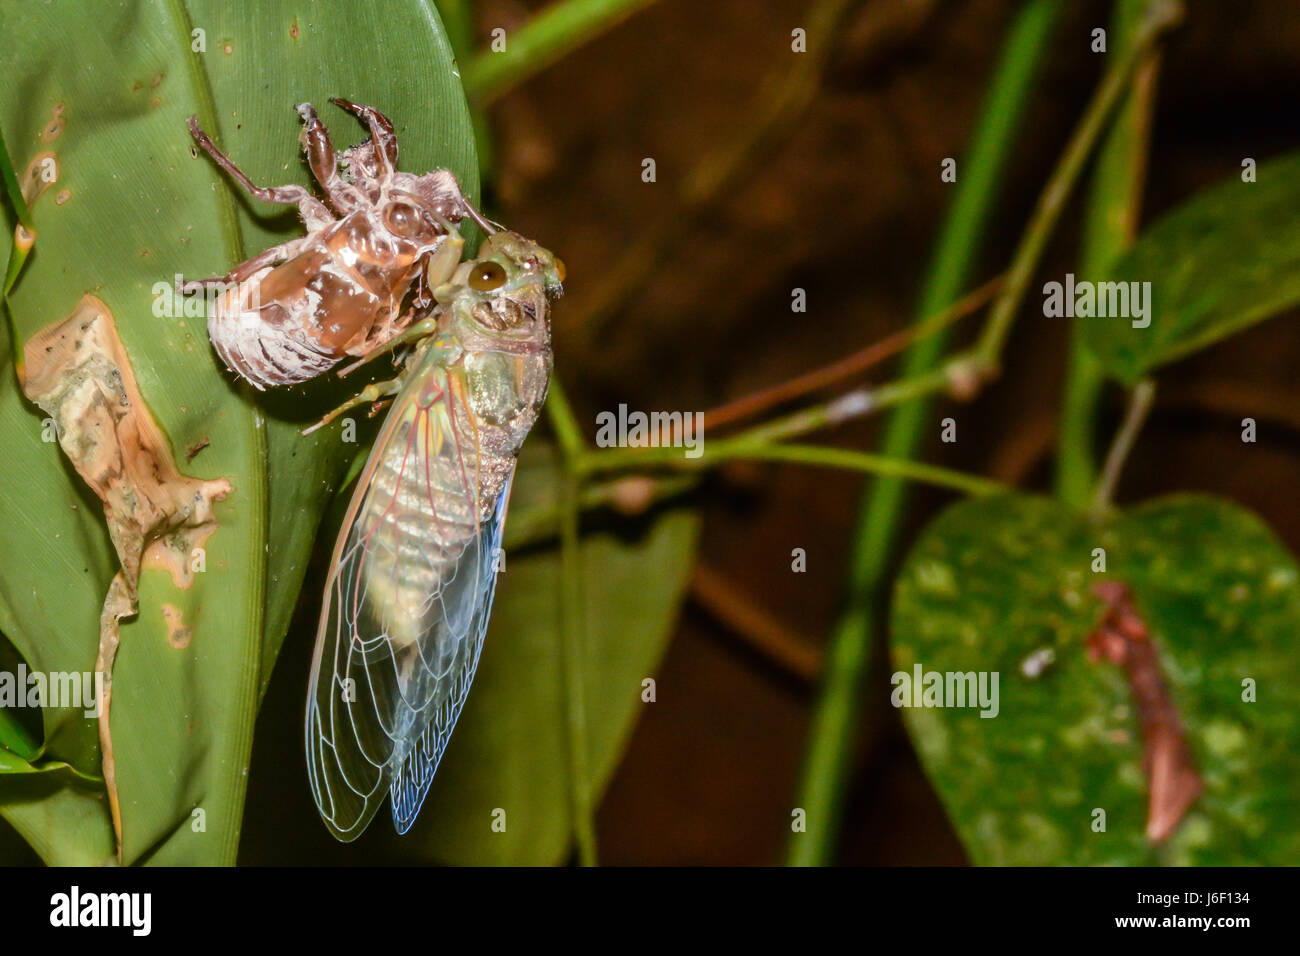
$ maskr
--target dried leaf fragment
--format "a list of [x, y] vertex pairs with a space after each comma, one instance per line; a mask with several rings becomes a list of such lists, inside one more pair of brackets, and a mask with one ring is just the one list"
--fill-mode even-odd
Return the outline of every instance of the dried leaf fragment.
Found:
[[187, 559], [217, 528], [213, 505], [233, 490], [228, 481], [191, 479], [178, 471], [167, 440], [145, 406], [111, 312], [99, 298], [87, 294], [68, 318], [44, 329], [26, 343], [21, 374], [24, 393], [52, 419], [60, 445], [80, 475], [104, 504], [105, 519], [122, 568], [108, 590], [102, 614], [97, 669], [105, 675], [100, 727], [104, 774], [121, 855], [121, 821], [109, 724], [112, 667], [119, 639], [119, 621], [138, 612], [137, 586], [142, 565], [167, 569], [177, 587], [187, 588], [192, 580]]

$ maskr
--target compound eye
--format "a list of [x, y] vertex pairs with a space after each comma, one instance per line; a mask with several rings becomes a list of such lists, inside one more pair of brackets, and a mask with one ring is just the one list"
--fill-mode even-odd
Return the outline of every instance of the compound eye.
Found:
[[407, 203], [391, 203], [385, 210], [384, 215], [385, 222], [389, 230], [404, 238], [411, 238], [419, 232], [421, 223], [419, 214], [415, 208]]
[[554, 259], [555, 267], [559, 281], [562, 283], [566, 280], [567, 272], [565, 264], [563, 260], [557, 256]]
[[504, 268], [499, 264], [490, 260], [475, 263], [470, 273], [468, 283], [471, 288], [480, 291], [490, 291], [498, 288], [505, 283], [507, 276]]

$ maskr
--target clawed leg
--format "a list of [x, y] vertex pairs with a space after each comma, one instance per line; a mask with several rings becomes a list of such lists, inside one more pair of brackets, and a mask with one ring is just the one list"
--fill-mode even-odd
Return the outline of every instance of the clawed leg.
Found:
[[265, 267], [293, 258], [308, 238], [301, 237], [268, 249], [242, 263], [226, 275], [209, 277], [201, 279], [178, 279], [175, 288], [177, 293], [183, 294], [205, 288], [243, 282]]
[[377, 403], [383, 398], [397, 394], [401, 388], [403, 383], [400, 377], [392, 380], [369, 384], [361, 392], [327, 414], [317, 423], [303, 430], [302, 434], [307, 435], [330, 423], [341, 414], [359, 405], [369, 402]]
[[311, 103], [301, 103], [295, 107], [304, 123], [302, 139], [311, 171], [338, 213], [344, 215], [365, 205], [366, 199], [358, 189], [345, 181], [338, 170], [335, 152], [326, 129], [319, 119]]
[[396, 170], [398, 159], [398, 146], [393, 126], [386, 116], [373, 107], [355, 103], [336, 97], [331, 101], [340, 107], [353, 113], [367, 123], [375, 149], [375, 160], [379, 167], [380, 178], [387, 179]]
[[439, 222], [447, 234], [445, 239], [439, 244], [438, 248], [429, 258], [423, 271], [422, 286], [429, 300], [433, 298], [431, 291], [450, 281], [460, 264], [463, 254], [464, 240], [456, 227], [441, 218]]
[[[438, 315], [435, 313], [413, 323], [398, 334], [391, 337], [338, 372], [339, 377], [345, 377], [371, 361], [402, 346], [426, 337], [437, 331]], [[415, 312], [411, 310], [408, 314]]]
[[461, 204], [466, 214], [489, 235], [493, 235], [497, 232], [506, 230], [504, 226], [483, 216], [467, 199], [461, 196]]
[[188, 121], [188, 127], [197, 144], [224, 170], [253, 196], [263, 201], [285, 205], [298, 205], [305, 221], [311, 229], [315, 223], [334, 221], [325, 205], [301, 185], [288, 185], [277, 187], [259, 187], [223, 153], [218, 150], [207, 135], [199, 128], [195, 117], [191, 116]]

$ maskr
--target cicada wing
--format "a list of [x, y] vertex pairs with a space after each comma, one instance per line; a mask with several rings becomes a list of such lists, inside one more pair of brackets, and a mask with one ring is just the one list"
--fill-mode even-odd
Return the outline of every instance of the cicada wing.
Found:
[[315, 800], [327, 827], [341, 840], [356, 839], [391, 792], [395, 827], [404, 833], [414, 821], [468, 692], [482, 647], [494, 591], [496, 561], [510, 482], [484, 520], [479, 514], [479, 450], [461, 388], [440, 368], [412, 381], [396, 401], [358, 482], [334, 556], [316, 648], [306, 716], [309, 775]]
[[[454, 660], [439, 660], [433, 666], [419, 669], [406, 693], [413, 698], [434, 701], [437, 708], [416, 740], [405, 760], [398, 764], [390, 787], [394, 825], [398, 833], [405, 834], [417, 817], [462, 708], [475, 673], [489, 621], [496, 584], [497, 555], [501, 542], [510, 487], [508, 479], [493, 514], [461, 554], [456, 577], [443, 588], [443, 624], [447, 635], [442, 644], [459, 649]], [[429, 686], [430, 682], [445, 684], [445, 688]]]

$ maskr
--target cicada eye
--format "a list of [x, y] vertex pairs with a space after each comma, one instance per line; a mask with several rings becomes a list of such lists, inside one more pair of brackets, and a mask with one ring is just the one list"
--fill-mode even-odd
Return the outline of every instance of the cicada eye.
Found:
[[567, 271], [564, 261], [557, 256], [554, 259], [554, 263], [559, 281], [562, 283], [566, 280]]
[[475, 264], [470, 273], [468, 283], [471, 288], [480, 291], [491, 291], [503, 285], [507, 278], [505, 269], [499, 264], [490, 260], [486, 260]]
[[404, 238], [412, 238], [420, 231], [421, 223], [419, 214], [415, 208], [408, 204], [399, 202], [388, 205], [384, 212], [385, 223], [389, 230]]

